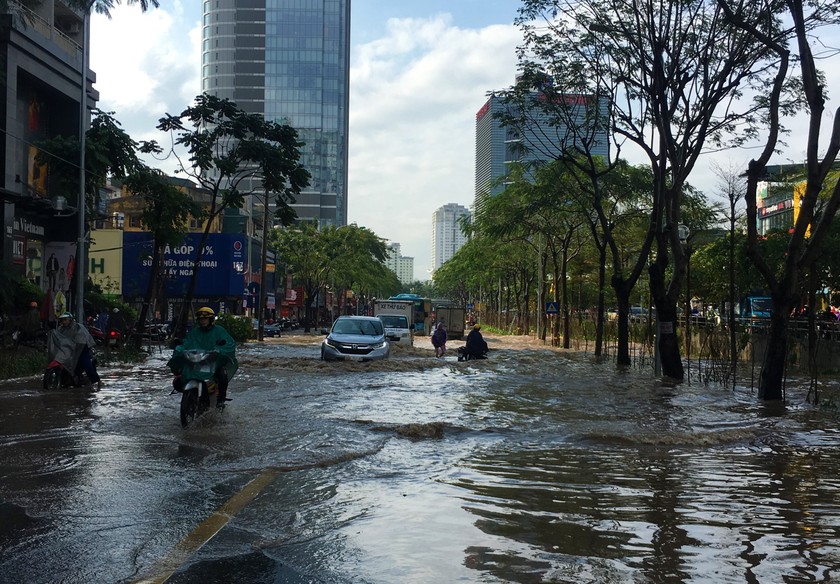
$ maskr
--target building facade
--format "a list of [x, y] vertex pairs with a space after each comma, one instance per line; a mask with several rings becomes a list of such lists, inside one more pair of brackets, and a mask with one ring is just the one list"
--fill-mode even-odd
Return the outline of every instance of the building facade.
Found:
[[298, 131], [300, 140], [304, 142], [301, 163], [311, 174], [311, 184], [298, 196], [293, 206], [299, 218], [318, 221], [320, 225], [346, 225], [347, 218], [350, 0], [206, 0], [203, 4], [201, 91], [232, 100], [246, 112], [261, 114], [268, 120], [291, 125]]
[[396, 274], [399, 281], [403, 284], [411, 284], [414, 280], [414, 257], [401, 256], [401, 244], [394, 242], [388, 244], [388, 257], [386, 258], [385, 265]]
[[[524, 117], [528, 121], [517, 127], [510, 125], [504, 127], [498, 116], [504, 113], [517, 116], [516, 112], [499, 96], [492, 94], [476, 114], [475, 196], [473, 208], [477, 211], [481, 209], [484, 198], [501, 193], [505, 187], [504, 177], [508, 175], [509, 166], [515, 162], [541, 164], [558, 158], [575, 143], [577, 133], [574, 123], [581, 129], [586, 124], [587, 110], [591, 108], [588, 96], [574, 95], [562, 95], [552, 99], [561, 101], [567, 119], [572, 121], [567, 125], [554, 123], [545, 111], [533, 111]], [[609, 144], [606, 132], [597, 132], [591, 141], [591, 155], [609, 157]], [[606, 117], [607, 102], [603, 100], [597, 104], [600, 117]], [[539, 99], [539, 94], [534, 91], [532, 99]]]
[[[38, 142], [60, 136], [79, 137], [82, 120], [87, 124], [90, 110], [95, 107], [98, 95], [94, 89], [95, 75], [85, 68], [85, 29], [83, 16], [59, 0], [45, 0], [29, 9], [10, 1], [5, 13], [0, 15], [0, 77], [3, 81], [0, 96], [0, 117], [3, 133], [0, 143], [3, 176], [0, 188], [3, 228], [2, 261], [13, 276], [24, 277], [44, 290], [51, 301], [56, 298], [55, 311], [73, 306], [74, 275], [80, 272], [75, 264], [76, 246], [79, 240], [79, 193], [59, 192], [57, 180], [51, 175], [48, 155], [39, 149]], [[84, 107], [81, 107], [84, 80]]]
[[455, 254], [467, 241], [466, 235], [462, 232], [460, 222], [462, 218], [470, 216], [470, 211], [462, 205], [450, 203], [435, 210], [432, 215], [432, 226], [431, 255], [433, 272], [438, 269], [447, 261], [452, 258]]

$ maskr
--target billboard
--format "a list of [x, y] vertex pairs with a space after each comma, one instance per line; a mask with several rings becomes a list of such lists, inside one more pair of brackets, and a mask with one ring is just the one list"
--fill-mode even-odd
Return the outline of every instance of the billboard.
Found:
[[[195, 295], [201, 297], [241, 297], [245, 287], [246, 235], [222, 233], [209, 235], [198, 270]], [[150, 234], [141, 232], [124, 232], [123, 237], [123, 294], [128, 297], [146, 294], [151, 274], [152, 254], [152, 240]], [[189, 286], [197, 250], [202, 237], [201, 233], [189, 233], [180, 245], [165, 247], [163, 260], [164, 283], [164, 294], [168, 297], [184, 297]]]
[[91, 231], [91, 242], [89, 252], [89, 278], [102, 289], [103, 293], [110, 295], [119, 296], [122, 292], [123, 263], [122, 259], [123, 247], [123, 230], [111, 229], [102, 229]]

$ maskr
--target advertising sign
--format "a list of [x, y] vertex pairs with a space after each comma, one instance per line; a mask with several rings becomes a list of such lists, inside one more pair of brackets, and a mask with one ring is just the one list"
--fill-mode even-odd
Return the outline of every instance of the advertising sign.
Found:
[[[221, 297], [240, 296], [245, 285], [244, 274], [238, 267], [244, 262], [243, 249], [245, 241], [244, 234], [209, 234], [198, 269], [196, 287], [194, 293], [197, 297]], [[150, 280], [152, 259], [152, 242], [150, 234], [138, 232], [124, 232], [123, 272], [123, 295], [134, 296], [145, 294]], [[165, 247], [163, 260], [164, 290], [168, 297], [184, 296], [188, 289], [195, 259], [202, 233], [191, 233], [186, 235], [181, 245]]]
[[91, 235], [91, 244], [89, 252], [89, 277], [94, 283], [98, 284], [105, 294], [118, 295], [122, 294], [122, 282], [123, 268], [122, 264], [123, 250], [123, 231], [115, 229], [103, 229], [93, 231]]

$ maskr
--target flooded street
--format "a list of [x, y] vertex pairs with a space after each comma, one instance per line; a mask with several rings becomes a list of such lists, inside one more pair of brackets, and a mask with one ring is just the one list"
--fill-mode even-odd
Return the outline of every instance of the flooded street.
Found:
[[617, 371], [613, 362], [597, 363], [586, 355], [553, 351], [526, 341], [489, 338], [491, 359], [457, 363], [452, 342], [446, 359], [435, 359], [428, 338], [418, 338], [416, 349], [395, 351], [389, 361], [374, 363], [325, 363], [318, 360], [320, 336], [299, 337], [240, 347], [240, 372], [232, 382], [226, 412], [208, 414], [187, 429], [180, 428], [177, 395], [170, 395], [166, 355], [158, 354], [142, 365], [102, 370], [104, 389], [41, 390], [39, 378], [0, 383], [0, 583], [179, 582], [331, 583], [544, 582], [644, 583], [649, 582], [829, 582], [840, 568], [840, 417], [836, 411], [804, 404], [805, 389], [789, 384], [786, 409], [765, 408], [748, 388], [662, 384], [648, 371]]

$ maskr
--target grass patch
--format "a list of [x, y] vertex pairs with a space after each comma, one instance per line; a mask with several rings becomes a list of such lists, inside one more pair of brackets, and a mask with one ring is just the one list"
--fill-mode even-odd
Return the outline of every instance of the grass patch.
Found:
[[[0, 379], [9, 379], [39, 375], [43, 373], [48, 363], [45, 350], [21, 346], [16, 349], [0, 350]], [[111, 366], [128, 363], [137, 363], [145, 361], [148, 357], [148, 353], [133, 347], [122, 347], [118, 349], [96, 349], [96, 359], [98, 367]]]
[[0, 351], [0, 379], [9, 379], [21, 377], [26, 377], [43, 373], [46, 366], [46, 354], [40, 350], [21, 347], [15, 350], [6, 350]]

